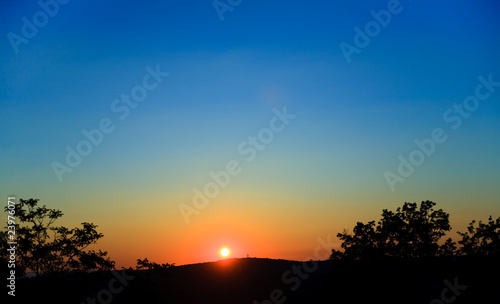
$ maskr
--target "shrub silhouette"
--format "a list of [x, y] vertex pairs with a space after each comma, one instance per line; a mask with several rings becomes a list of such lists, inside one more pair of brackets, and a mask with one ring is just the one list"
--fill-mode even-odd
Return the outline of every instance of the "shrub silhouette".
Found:
[[175, 263], [171, 264], [166, 263], [160, 264], [153, 262], [148, 262], [150, 261], [146, 258], [142, 260], [141, 259], [137, 259], [137, 264], [136, 269], [138, 270], [145, 269], [152, 270], [167, 269], [175, 266]]
[[[80, 271], [101, 270], [108, 270], [114, 268], [115, 263], [108, 258], [106, 252], [90, 250], [84, 251], [88, 246], [97, 242], [104, 235], [96, 231], [97, 226], [91, 223], [83, 222], [81, 228], [68, 229], [62, 226], [54, 227], [53, 223], [64, 214], [60, 210], [48, 209], [44, 204], [42, 207], [38, 206], [39, 199], [20, 199], [14, 210], [16, 221], [15, 227], [16, 255], [16, 275], [22, 277], [29, 270], [35, 272], [37, 276], [44, 274], [52, 274], [76, 270]], [[5, 261], [9, 258], [7, 250], [10, 246], [7, 243], [7, 238], [3, 238], [0, 244], [1, 249], [0, 258]]]

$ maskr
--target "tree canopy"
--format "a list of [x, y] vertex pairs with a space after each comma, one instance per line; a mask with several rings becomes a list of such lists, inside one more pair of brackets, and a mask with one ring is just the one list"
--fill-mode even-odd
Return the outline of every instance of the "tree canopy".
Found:
[[341, 246], [345, 251], [332, 250], [331, 259], [348, 258], [356, 260], [377, 258], [382, 256], [411, 258], [440, 255], [445, 256], [457, 254], [496, 254], [500, 252], [500, 217], [495, 221], [490, 217], [488, 224], [479, 223], [479, 227], [474, 227], [475, 220], [469, 226], [467, 232], [458, 234], [463, 238], [458, 243], [463, 246], [457, 251], [455, 243], [449, 238], [440, 246], [439, 241], [451, 228], [449, 221], [449, 214], [440, 209], [436, 210], [432, 208], [437, 204], [429, 200], [421, 202], [420, 206], [415, 203], [406, 202], [394, 212], [383, 208], [381, 221], [371, 221], [367, 223], [358, 222], [351, 233], [346, 230], [336, 236], [343, 242]]
[[459, 251], [461, 254], [468, 255], [491, 255], [500, 253], [500, 217], [495, 220], [490, 216], [486, 224], [479, 220], [477, 228], [475, 226], [476, 220], [472, 221], [467, 228], [467, 231], [463, 233], [458, 231], [458, 234], [463, 238], [458, 243], [462, 246]]
[[[98, 226], [92, 223], [82, 222], [82, 226], [71, 229], [61, 226], [53, 226], [54, 222], [64, 214], [59, 210], [50, 209], [45, 206], [38, 206], [39, 199], [20, 199], [15, 206], [15, 238], [17, 243], [16, 250], [16, 274], [21, 277], [29, 270], [39, 275], [57, 273], [76, 270], [82, 271], [99, 270], [108, 270], [114, 268], [115, 263], [108, 258], [106, 252], [85, 249], [103, 237], [103, 233], [98, 233], [96, 229]], [[7, 241], [4, 237], [1, 243], [1, 259], [7, 259]]]

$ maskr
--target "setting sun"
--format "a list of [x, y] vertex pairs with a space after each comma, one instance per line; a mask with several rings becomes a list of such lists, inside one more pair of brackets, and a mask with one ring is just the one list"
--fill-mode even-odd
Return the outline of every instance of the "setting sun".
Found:
[[223, 248], [222, 250], [221, 248], [220, 254], [225, 257], [227, 257], [229, 254], [229, 249], [225, 248]]

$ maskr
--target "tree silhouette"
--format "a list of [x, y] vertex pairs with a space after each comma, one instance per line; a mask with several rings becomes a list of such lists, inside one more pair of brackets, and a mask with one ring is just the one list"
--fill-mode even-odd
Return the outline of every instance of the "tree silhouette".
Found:
[[[343, 242], [341, 246], [344, 250], [343, 257], [357, 260], [362, 259], [376, 258], [383, 256], [406, 257], [417, 257], [437, 255], [441, 250], [450, 249], [450, 244], [446, 243], [447, 247], [440, 247], [438, 244], [439, 239], [447, 233], [451, 228], [449, 224], [449, 214], [445, 213], [442, 209], [434, 210], [435, 203], [431, 201], [423, 201], [418, 208], [417, 203], [409, 203], [405, 202], [403, 206], [397, 208], [396, 212], [389, 211], [385, 208], [382, 212], [382, 218], [375, 226], [375, 221], [371, 221], [366, 224], [359, 222], [355, 226], [352, 234], [345, 231], [337, 235]], [[339, 258], [339, 252], [332, 252], [332, 259]]]
[[[53, 223], [64, 214], [60, 210], [48, 209], [44, 204], [42, 207], [38, 206], [39, 199], [30, 199], [26, 200], [20, 199], [14, 210], [16, 219], [15, 230], [17, 246], [16, 251], [16, 275], [23, 276], [27, 270], [34, 271], [37, 275], [57, 273], [74, 270], [88, 271], [93, 270], [106, 270], [113, 269], [115, 263], [108, 258], [106, 252], [90, 250], [84, 251], [88, 246], [97, 242], [104, 235], [96, 231], [97, 226], [91, 223], [83, 222], [81, 228], [69, 229], [63, 226], [53, 227]], [[2, 247], [0, 255], [4, 260], [8, 258], [7, 245], [7, 239], [3, 237], [0, 247]]]
[[375, 221], [370, 221], [367, 225], [360, 222], [357, 223], [353, 230], [353, 234], [350, 234], [346, 229], [344, 232], [337, 235], [343, 242], [341, 246], [344, 250], [344, 256], [354, 259], [365, 259], [378, 256], [382, 253], [381, 251], [380, 236], [375, 227]]
[[148, 262], [150, 261], [146, 258], [142, 259], [144, 260], [138, 259], [137, 260], [137, 264], [136, 269], [138, 270], [145, 269], [152, 270], [167, 269], [175, 266], [175, 263], [171, 264], [167, 263], [160, 264], [153, 262]]
[[438, 253], [439, 256], [448, 257], [452, 256], [457, 254], [457, 247], [455, 242], [453, 242], [451, 238], [448, 238], [443, 245], [440, 246]]
[[457, 233], [463, 238], [458, 243], [462, 245], [459, 251], [460, 254], [467, 255], [489, 255], [500, 254], [500, 217], [495, 220], [490, 216], [487, 223], [483, 223], [479, 220], [478, 227], [474, 227], [475, 221], [474, 219], [467, 228], [467, 231], [463, 233], [459, 232]]

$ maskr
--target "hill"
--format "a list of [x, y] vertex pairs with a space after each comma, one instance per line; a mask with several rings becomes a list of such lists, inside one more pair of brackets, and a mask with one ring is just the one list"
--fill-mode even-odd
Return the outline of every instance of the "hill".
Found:
[[115, 272], [76, 273], [61, 277], [37, 278], [18, 280], [16, 301], [20, 299], [23, 303], [45, 301], [53, 303], [214, 303], [222, 304], [227, 303], [370, 303], [374, 302], [395, 303], [478, 303], [482, 302], [499, 303], [500, 299], [499, 283], [500, 263], [498, 258], [463, 258], [455, 257], [450, 259], [434, 258], [413, 260], [387, 259], [358, 262], [340, 261], [311, 261], [306, 263], [294, 261], [251, 258], [223, 260], [216, 262], [179, 266], [164, 270], [122, 270]]

